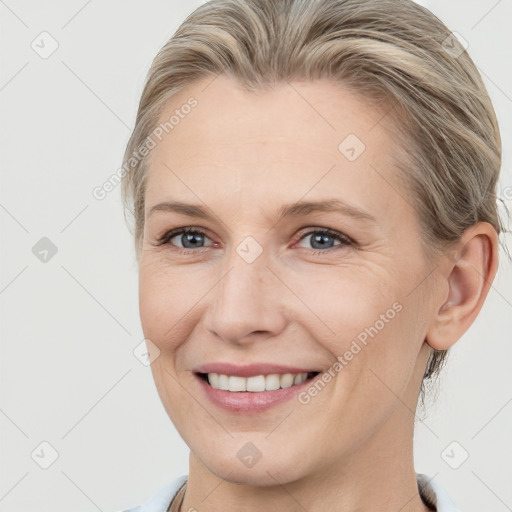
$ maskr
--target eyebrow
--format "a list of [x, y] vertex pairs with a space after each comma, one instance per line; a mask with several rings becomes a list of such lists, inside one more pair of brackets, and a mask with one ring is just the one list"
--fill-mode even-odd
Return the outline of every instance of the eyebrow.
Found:
[[[341, 200], [337, 199], [328, 199], [320, 201], [301, 201], [294, 203], [284, 205], [279, 209], [277, 217], [277, 223], [288, 217], [297, 217], [306, 215], [315, 212], [332, 212], [339, 213], [357, 220], [375, 222], [378, 220], [371, 214], [353, 205], [348, 204]], [[195, 204], [190, 204], [175, 201], [171, 202], [164, 202], [157, 204], [150, 208], [147, 214], [148, 218], [157, 211], [178, 213], [186, 216], [199, 218], [207, 220], [213, 219], [214, 215], [211, 215], [206, 208], [201, 205]]]

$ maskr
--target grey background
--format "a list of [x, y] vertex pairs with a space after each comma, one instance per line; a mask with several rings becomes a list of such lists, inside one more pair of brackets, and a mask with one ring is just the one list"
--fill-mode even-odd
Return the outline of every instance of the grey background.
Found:
[[[0, 302], [2, 307], [0, 428], [1, 432], [0, 511], [116, 511], [141, 502], [172, 479], [188, 471], [188, 449], [176, 433], [159, 400], [150, 371], [132, 353], [143, 339], [138, 313], [137, 274], [131, 237], [124, 223], [119, 187], [100, 202], [91, 193], [118, 169], [134, 120], [144, 78], [154, 55], [200, 1], [137, 0], [24, 2], [0, 1], [2, 187], [0, 196], [1, 248]], [[511, 363], [512, 291], [511, 265], [501, 254], [501, 268], [479, 317], [453, 350], [441, 382], [441, 394], [424, 419], [418, 418], [416, 434], [416, 470], [435, 477], [465, 512], [504, 512], [512, 509], [511, 465], [512, 387]], [[494, 103], [501, 126], [504, 151], [501, 192], [512, 210], [511, 144], [512, 118], [511, 28], [512, 1], [431, 1], [423, 3], [469, 43], [468, 51], [480, 69]], [[56, 51], [44, 60], [30, 45], [40, 43], [43, 30], [59, 43]], [[49, 243], [41, 238], [47, 237], [58, 250], [43, 263], [33, 252]], [[46, 469], [40, 467], [51, 463], [54, 449], [59, 457]], [[44, 49], [51, 49], [51, 40], [45, 35]]]

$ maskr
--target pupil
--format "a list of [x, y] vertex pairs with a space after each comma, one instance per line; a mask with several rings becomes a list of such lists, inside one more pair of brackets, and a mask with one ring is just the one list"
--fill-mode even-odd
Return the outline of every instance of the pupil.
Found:
[[186, 248], [195, 247], [194, 245], [188, 246], [187, 247], [187, 243], [192, 242], [192, 244], [196, 243], [198, 238], [201, 238], [202, 235], [200, 234], [186, 233], [182, 239], [183, 246]]
[[320, 245], [320, 247], [324, 247], [328, 244], [325, 241], [326, 238], [331, 240], [332, 242], [332, 238], [330, 235], [322, 234], [318, 234], [313, 236], [313, 241], [312, 245], [314, 246], [314, 244], [318, 242]]

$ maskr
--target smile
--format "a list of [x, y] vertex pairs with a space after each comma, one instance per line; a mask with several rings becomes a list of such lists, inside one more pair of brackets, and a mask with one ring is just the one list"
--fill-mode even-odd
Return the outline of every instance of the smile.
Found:
[[319, 378], [320, 372], [315, 371], [306, 373], [263, 374], [244, 377], [237, 375], [220, 374], [211, 372], [205, 373], [194, 373], [196, 380], [205, 396], [211, 404], [231, 413], [248, 415], [262, 413], [269, 409], [282, 403], [289, 402], [308, 386], [312, 384], [314, 380]]
[[307, 380], [316, 376], [320, 372], [311, 372], [309, 373], [296, 373], [258, 375], [250, 377], [245, 377], [215, 373], [199, 374], [200, 377], [207, 381], [212, 388], [233, 392], [254, 392], [273, 391], [298, 385]]

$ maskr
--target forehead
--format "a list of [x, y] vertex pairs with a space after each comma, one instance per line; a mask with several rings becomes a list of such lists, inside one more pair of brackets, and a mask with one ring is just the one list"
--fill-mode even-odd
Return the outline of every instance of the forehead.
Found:
[[[146, 206], [170, 193], [197, 202], [198, 196], [226, 205], [247, 206], [255, 202], [298, 200], [306, 195], [310, 200], [334, 193], [358, 205], [371, 207], [375, 202], [375, 194], [379, 194], [381, 206], [396, 206], [395, 166], [393, 155], [397, 149], [389, 129], [382, 121], [385, 114], [338, 84], [325, 80], [310, 82], [285, 82], [267, 91], [257, 93], [245, 91], [234, 79], [221, 75], [214, 79], [208, 78], [194, 83], [173, 97], [161, 114], [159, 121], [162, 126], [174, 116], [171, 129], [167, 126], [150, 155], [146, 191]], [[183, 107], [193, 103], [193, 108]]]

